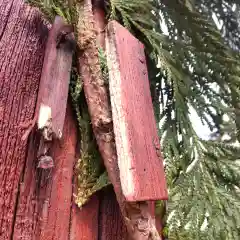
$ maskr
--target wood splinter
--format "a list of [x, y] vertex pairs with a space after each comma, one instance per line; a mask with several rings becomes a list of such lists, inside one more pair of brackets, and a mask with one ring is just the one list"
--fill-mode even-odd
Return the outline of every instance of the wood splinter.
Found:
[[73, 53], [75, 49], [75, 41], [72, 26], [66, 24], [60, 16], [56, 16], [48, 37], [45, 52], [37, 102], [34, 118], [28, 122], [20, 125], [21, 128], [25, 128], [26, 130], [21, 140], [26, 140], [31, 132], [36, 127], [38, 132], [40, 133], [40, 142], [37, 156], [38, 160], [37, 168], [47, 169], [51, 168], [55, 165], [53, 159], [50, 155], [51, 146], [54, 139], [61, 139], [62, 137], [63, 127], [65, 118], [68, 94]]

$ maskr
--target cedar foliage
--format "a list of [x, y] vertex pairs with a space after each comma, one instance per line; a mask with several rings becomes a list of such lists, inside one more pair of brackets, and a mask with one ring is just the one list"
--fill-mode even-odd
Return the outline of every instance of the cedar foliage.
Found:
[[[116, 0], [104, 0], [108, 20], [115, 19], [126, 27], [141, 41], [145, 44], [153, 100], [156, 116], [156, 121], [160, 123], [159, 132], [167, 177], [170, 197], [168, 204], [164, 234], [170, 239], [209, 239], [230, 240], [239, 239], [240, 233], [240, 197], [239, 193], [240, 175], [239, 147], [232, 145], [230, 141], [222, 141], [220, 137], [226, 130], [226, 126], [230, 127], [236, 142], [240, 140], [239, 130], [240, 126], [239, 115], [240, 78], [239, 57], [239, 15], [240, 3], [236, 0]], [[70, 22], [75, 24], [73, 16], [76, 12], [73, 0], [71, 7], [68, 1], [52, 0], [44, 0], [40, 1], [30, 0], [33, 4], [41, 8], [50, 17], [56, 14], [62, 15]], [[192, 108], [203, 122], [215, 134], [213, 139], [207, 140], [199, 138], [193, 126], [190, 114]], [[213, 13], [221, 23], [220, 30], [213, 20]], [[156, 208], [162, 208], [160, 202]], [[223, 117], [228, 118], [227, 123]]]

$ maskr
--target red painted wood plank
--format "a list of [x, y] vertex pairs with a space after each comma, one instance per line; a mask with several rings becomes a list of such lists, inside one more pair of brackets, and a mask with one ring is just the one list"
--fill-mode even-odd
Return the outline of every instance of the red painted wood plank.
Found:
[[12, 239], [13, 225], [15, 217], [15, 211], [18, 194], [19, 184], [25, 163], [25, 157], [27, 148], [26, 144], [20, 140], [24, 131], [19, 128], [19, 124], [24, 120], [30, 120], [33, 116], [36, 103], [38, 87], [42, 67], [47, 28], [43, 23], [39, 13], [23, 4], [23, 0], [5, 0], [0, 2], [0, 239], [5, 240]]
[[[98, 240], [98, 226], [99, 202], [99, 198], [98, 194], [94, 194], [89, 200], [81, 209], [73, 202], [72, 205], [71, 213], [70, 230], [70, 240], [87, 240], [89, 239], [94, 240]], [[76, 171], [75, 175], [74, 174], [73, 189], [73, 194], [77, 194], [78, 183], [77, 185], [78, 176], [76, 174], [79, 171]], [[81, 157], [79, 153], [77, 157], [77, 158]]]
[[77, 125], [72, 111], [69, 105], [66, 112], [66, 118], [64, 126], [63, 136], [63, 140], [61, 144], [55, 141], [53, 151], [52, 153], [55, 160], [56, 158], [56, 166], [53, 171], [48, 194], [49, 194], [49, 206], [47, 220], [41, 231], [41, 236], [40, 240], [69, 240], [69, 233], [70, 219], [72, 200], [72, 185], [73, 171], [76, 159], [77, 132]]
[[71, 213], [72, 197], [72, 182], [73, 170], [76, 158], [75, 154], [77, 141], [77, 137], [76, 135], [77, 129], [72, 111], [69, 104], [67, 110], [63, 133], [63, 139], [61, 144], [55, 140], [52, 150], [52, 155], [56, 161], [56, 164], [51, 173], [49, 170], [36, 169], [36, 144], [34, 135], [32, 134], [29, 140], [29, 148], [25, 170], [21, 185], [19, 199], [16, 214], [16, 221], [14, 227], [14, 232], [13, 239], [20, 240], [36, 239], [41, 240], [68, 240], [69, 238], [70, 217]]
[[[37, 110], [36, 114], [38, 118], [38, 128], [42, 129], [46, 125], [46, 121], [50, 119], [51, 121], [51, 126], [53, 133], [56, 137], [60, 139], [62, 135], [63, 128], [66, 110], [69, 86], [70, 79], [70, 75], [72, 63], [72, 58], [74, 47], [73, 43], [74, 41], [74, 37], [69, 26], [65, 24], [63, 20], [60, 16], [56, 16], [48, 37], [45, 53], [40, 84], [38, 97]], [[67, 40], [63, 35], [65, 30], [68, 30], [68, 35], [66, 31], [68, 38]]]
[[156, 227], [157, 231], [161, 234], [162, 230], [162, 225], [161, 220], [162, 220], [160, 215], [157, 215], [156, 211], [155, 202], [156, 201], [149, 201], [149, 206], [150, 212], [152, 215], [154, 219], [155, 217]]
[[111, 101], [116, 142], [118, 157], [118, 164], [120, 171], [120, 176], [123, 193], [128, 201], [141, 201], [148, 200], [167, 199], [167, 191], [162, 159], [159, 159], [156, 147], [159, 143], [151, 98], [143, 45], [123, 27], [114, 21], [109, 23], [108, 27], [107, 46], [107, 54], [110, 79], [109, 81]]
[[122, 217], [118, 203], [114, 192], [112, 188], [108, 188], [103, 191], [102, 190], [100, 205], [99, 226], [99, 239], [102, 240], [119, 240], [128, 239], [128, 236], [126, 227], [122, 218]]
[[89, 201], [88, 203], [84, 205], [82, 209], [78, 208], [73, 202], [71, 217], [70, 236], [70, 240], [98, 240], [98, 222], [99, 204], [99, 200], [97, 195], [94, 195]]

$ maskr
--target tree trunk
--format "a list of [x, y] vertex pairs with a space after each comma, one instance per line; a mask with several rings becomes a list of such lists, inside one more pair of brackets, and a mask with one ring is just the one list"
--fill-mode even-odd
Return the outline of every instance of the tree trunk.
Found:
[[[107, 225], [115, 215], [114, 226], [122, 226], [122, 221], [119, 212], [118, 206], [111, 190], [106, 191], [99, 201], [99, 196], [95, 195], [81, 210], [73, 202], [74, 165], [78, 156], [76, 156], [78, 140], [77, 136], [78, 129], [69, 99], [64, 126], [62, 142], [53, 142], [52, 153], [55, 163], [53, 171], [37, 170], [36, 165], [36, 154], [37, 150], [36, 137], [34, 131], [29, 137], [28, 141], [21, 140], [25, 130], [20, 127], [21, 123], [31, 121], [34, 117], [43, 62], [45, 46], [49, 27], [37, 10], [23, 5], [23, 0], [0, 0], [0, 92], [0, 199], [0, 240], [35, 240], [33, 239], [48, 240], [107, 240], [109, 235], [106, 231], [109, 227]], [[121, 227], [111, 228], [112, 236], [117, 236], [121, 239], [125, 239], [125, 232]], [[104, 207], [112, 205], [115, 207]]]

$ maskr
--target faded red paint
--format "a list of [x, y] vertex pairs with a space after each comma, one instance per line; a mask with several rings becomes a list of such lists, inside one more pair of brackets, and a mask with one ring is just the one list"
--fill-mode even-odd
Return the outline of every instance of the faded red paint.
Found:
[[55, 166], [53, 170], [52, 175], [47, 186], [46, 185], [47, 190], [45, 198], [45, 201], [49, 199], [48, 214], [41, 231], [40, 240], [69, 240], [69, 233], [71, 213], [72, 197], [72, 185], [73, 171], [76, 157], [75, 155], [76, 151], [77, 137], [76, 132], [77, 128], [73, 113], [70, 106], [68, 106], [66, 114], [65, 125], [64, 123], [63, 140], [59, 143], [57, 140], [54, 144], [52, 152], [53, 157], [55, 162]]
[[73, 170], [75, 162], [75, 155], [77, 139], [75, 133], [77, 128], [74, 119], [70, 106], [68, 106], [63, 135], [63, 140], [61, 143], [57, 142], [53, 143], [52, 155], [55, 161], [55, 166], [52, 171], [39, 169], [36, 168], [36, 149], [36, 137], [32, 134], [29, 141], [29, 148], [25, 170], [25, 173], [21, 185], [18, 206], [17, 204], [16, 221], [14, 227], [14, 239], [18, 239], [67, 240], [69, 235], [70, 217], [72, 198], [72, 182]]
[[16, 204], [19, 189], [25, 163], [25, 157], [27, 148], [26, 143], [21, 141], [23, 131], [19, 126], [21, 122], [32, 119], [34, 112], [43, 59], [47, 28], [43, 23], [40, 14], [34, 10], [22, 5], [22, 0], [5, 0], [0, 2], [0, 240], [7, 240], [11, 238], [13, 230], [15, 214]]
[[61, 17], [57, 16], [55, 19], [50, 31], [46, 46], [46, 47], [39, 90], [36, 114], [40, 115], [40, 110], [42, 105], [51, 108], [52, 125], [52, 129], [55, 136], [60, 139], [62, 135], [65, 116], [66, 110], [70, 78], [71, 69], [72, 63], [72, 57], [74, 49], [74, 46], [70, 46], [70, 41], [63, 40], [61, 44], [57, 47], [57, 40], [61, 35], [61, 31], [67, 26]]
[[108, 30], [107, 53], [110, 78], [109, 82], [113, 116], [114, 129], [120, 174], [121, 184], [124, 195], [128, 201], [143, 201], [150, 200], [167, 199], [167, 191], [165, 178], [162, 159], [159, 159], [158, 147], [159, 143], [150, 92], [150, 89], [143, 45], [126, 29], [114, 21], [109, 23]]
[[105, 238], [98, 238], [99, 218], [98, 219], [99, 209], [99, 200], [97, 195], [94, 195], [86, 205], [81, 209], [80, 209], [74, 204], [73, 203], [72, 210], [72, 215], [70, 233], [70, 240], [95, 240], [104, 239], [108, 240]]

